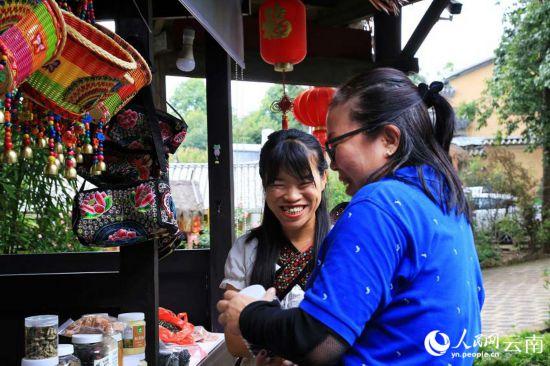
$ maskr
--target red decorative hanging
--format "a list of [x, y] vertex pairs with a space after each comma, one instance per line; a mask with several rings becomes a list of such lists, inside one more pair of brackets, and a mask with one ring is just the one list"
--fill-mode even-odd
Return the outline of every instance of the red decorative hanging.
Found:
[[323, 147], [323, 149], [327, 138], [326, 125], [326, 120], [328, 111], [328, 107], [334, 95], [335, 91], [333, 88], [327, 87], [314, 87], [303, 92], [297, 96], [293, 103], [293, 112], [296, 119], [303, 124], [307, 126], [313, 127], [312, 133], [319, 141]]
[[287, 72], [292, 71], [294, 65], [299, 63], [305, 58], [307, 49], [306, 32], [306, 10], [304, 4], [299, 0], [266, 0], [261, 5], [259, 11], [260, 51], [262, 59], [269, 64], [274, 65], [275, 71], [282, 72]]

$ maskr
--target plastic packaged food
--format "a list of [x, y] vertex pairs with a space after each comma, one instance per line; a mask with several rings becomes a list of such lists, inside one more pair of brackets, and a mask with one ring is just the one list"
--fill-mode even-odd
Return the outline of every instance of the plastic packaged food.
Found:
[[124, 355], [131, 355], [145, 353], [146, 342], [145, 338], [146, 332], [146, 326], [144, 313], [138, 312], [128, 313], [119, 314], [118, 320], [126, 324], [122, 335], [123, 341]]
[[84, 315], [79, 319], [73, 322], [60, 331], [60, 335], [71, 338], [73, 334], [82, 333], [95, 333], [112, 334], [117, 332], [121, 332], [124, 330], [125, 324], [120, 322], [115, 318], [110, 316], [106, 313], [101, 313], [97, 314], [90, 314]]
[[58, 315], [39, 315], [25, 318], [25, 359], [40, 359], [53, 358], [57, 357], [58, 335], [57, 336], [58, 326]]
[[21, 362], [21, 366], [57, 366], [59, 362], [59, 358], [57, 357], [50, 357], [52, 358], [38, 359], [29, 359], [23, 358]]
[[81, 366], [81, 362], [74, 354], [74, 346], [71, 344], [59, 344], [58, 346], [59, 366]]
[[75, 334], [72, 336], [72, 340], [74, 347], [74, 353], [80, 360], [82, 366], [109, 366], [108, 349], [103, 343], [103, 334]]

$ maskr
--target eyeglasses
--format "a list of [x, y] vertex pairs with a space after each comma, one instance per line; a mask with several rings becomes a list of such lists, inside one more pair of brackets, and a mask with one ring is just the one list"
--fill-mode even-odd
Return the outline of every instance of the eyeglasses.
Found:
[[325, 143], [325, 149], [330, 158], [333, 163], [336, 159], [336, 148], [338, 144], [343, 142], [343, 140], [354, 135], [358, 134], [362, 132], [369, 132], [373, 127], [362, 127], [343, 134], [339, 136], [329, 139]]

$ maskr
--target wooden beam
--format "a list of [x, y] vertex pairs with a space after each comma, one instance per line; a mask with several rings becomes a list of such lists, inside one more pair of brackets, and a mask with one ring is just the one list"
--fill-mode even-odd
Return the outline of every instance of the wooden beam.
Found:
[[206, 35], [205, 63], [206, 79], [207, 113], [208, 157], [210, 236], [210, 310], [212, 330], [220, 332], [223, 328], [218, 324], [216, 305], [222, 294], [219, 285], [224, 277], [224, 265], [228, 254], [234, 240], [234, 205], [232, 136], [231, 89], [231, 80], [230, 59], [224, 50], [211, 36]]
[[318, 16], [315, 24], [326, 26], [345, 26], [365, 18], [370, 15], [377, 13], [377, 11], [368, 0], [340, 0], [335, 7], [322, 11]]
[[413, 57], [433, 27], [437, 22], [442, 12], [449, 4], [450, 0], [433, 0], [433, 1], [415, 29], [413, 33], [401, 53], [401, 58], [405, 59], [409, 59]]

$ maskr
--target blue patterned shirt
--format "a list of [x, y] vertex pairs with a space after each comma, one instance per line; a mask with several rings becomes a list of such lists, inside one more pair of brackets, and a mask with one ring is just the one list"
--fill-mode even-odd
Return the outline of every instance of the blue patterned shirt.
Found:
[[[321, 322], [352, 346], [342, 359], [342, 365], [471, 365], [474, 359], [471, 354], [477, 350], [476, 340], [481, 331], [480, 313], [484, 298], [481, 274], [470, 225], [464, 215], [446, 214], [441, 208], [444, 204], [436, 204], [424, 193], [415, 167], [406, 167], [398, 170], [394, 175], [365, 186], [354, 195], [350, 203], [322, 245], [316, 267], [312, 275], [303, 301], [299, 307]], [[440, 182], [432, 168], [425, 165], [422, 169], [427, 186], [435, 197], [439, 197]]]

